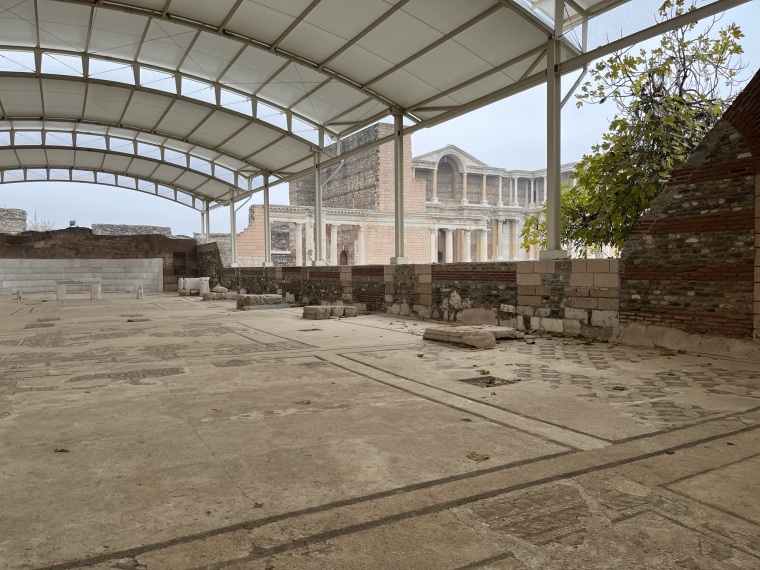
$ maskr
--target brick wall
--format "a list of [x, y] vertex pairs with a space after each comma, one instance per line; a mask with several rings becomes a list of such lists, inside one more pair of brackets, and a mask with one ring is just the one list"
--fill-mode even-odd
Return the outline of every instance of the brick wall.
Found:
[[760, 171], [760, 75], [756, 75], [722, 119], [708, 134], [681, 170], [675, 173], [667, 188], [655, 201], [636, 227], [622, 251], [620, 313], [623, 326], [667, 327], [692, 333], [760, 340], [760, 287], [758, 251], [760, 230], [757, 175]]
[[[179, 277], [198, 277], [197, 243], [194, 239], [172, 238], [161, 235], [133, 235], [121, 236], [95, 235], [89, 228], [67, 228], [67, 229], [42, 232], [24, 232], [16, 235], [0, 234], [0, 258], [13, 259], [140, 259], [163, 258], [164, 287], [174, 285]], [[175, 266], [175, 261], [184, 263], [184, 269]]]
[[110, 224], [92, 224], [92, 230], [94, 235], [143, 235], [158, 234], [171, 236], [172, 232], [170, 227], [138, 225]]

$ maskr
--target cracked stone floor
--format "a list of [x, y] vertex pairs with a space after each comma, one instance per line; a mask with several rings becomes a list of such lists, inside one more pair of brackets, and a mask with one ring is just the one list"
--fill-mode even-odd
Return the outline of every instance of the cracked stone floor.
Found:
[[[421, 339], [424, 322], [382, 315], [324, 321], [302, 320], [298, 308], [235, 312], [232, 302], [206, 302], [161, 293], [137, 300], [126, 294], [105, 294], [102, 302], [37, 294], [21, 302], [0, 298], [0, 567], [4, 569], [380, 569], [760, 569], [760, 363], [558, 338], [502, 342], [492, 351], [474, 351]], [[489, 376], [498, 380], [494, 386], [478, 380]]]

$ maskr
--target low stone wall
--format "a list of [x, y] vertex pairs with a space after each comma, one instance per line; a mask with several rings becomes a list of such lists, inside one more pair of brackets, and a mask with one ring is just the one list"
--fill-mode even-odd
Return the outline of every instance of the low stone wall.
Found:
[[148, 235], [155, 234], [171, 236], [172, 232], [170, 227], [139, 225], [107, 224], [92, 224], [92, 230], [94, 235]]

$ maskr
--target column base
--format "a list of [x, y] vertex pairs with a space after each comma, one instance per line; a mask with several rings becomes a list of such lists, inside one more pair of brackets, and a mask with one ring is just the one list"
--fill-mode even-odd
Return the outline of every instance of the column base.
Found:
[[460, 203], [462, 205], [469, 205], [469, 203], [467, 199], [462, 199]]
[[408, 258], [406, 257], [392, 257], [390, 260], [390, 264], [393, 265], [404, 265], [409, 263]]
[[324, 260], [316, 260], [311, 262], [311, 266], [318, 267], [327, 266], [327, 262]]
[[488, 206], [489, 204], [487, 200], [482, 200], [480, 204], [484, 206]]
[[240, 262], [235, 261], [233, 262], [231, 262], [230, 265], [231, 268], [239, 268], [243, 266], [239, 263]]
[[558, 249], [560, 250], [543, 250], [539, 251], [539, 255], [538, 259], [541, 261], [546, 261], [568, 259], [568, 252], [565, 250]]
[[273, 262], [263, 262], [262, 265], [262, 267], [274, 267], [274, 266]]
[[433, 196], [431, 200], [431, 203], [438, 203], [439, 201], [437, 196]]

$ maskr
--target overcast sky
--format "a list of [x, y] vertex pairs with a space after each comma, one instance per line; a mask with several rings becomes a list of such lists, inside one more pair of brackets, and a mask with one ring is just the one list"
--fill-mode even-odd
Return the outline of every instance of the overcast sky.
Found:
[[[540, 86], [438, 126], [417, 132], [412, 136], [412, 152], [416, 156], [453, 143], [489, 165], [511, 169], [540, 169], [546, 167], [546, 109], [545, 86]], [[0, 206], [27, 210], [30, 219], [36, 214], [38, 219], [54, 221], [57, 228], [66, 227], [71, 219], [81, 226], [90, 226], [95, 223], [137, 224], [170, 226], [175, 234], [189, 235], [200, 230], [200, 213], [167, 200], [129, 190], [85, 184], [38, 183], [0, 185]], [[586, 106], [578, 110], [571, 99], [562, 111], [562, 163], [577, 161], [600, 139], [614, 113], [613, 106]], [[742, 41], [745, 53], [742, 59], [749, 66], [744, 75], [751, 77], [760, 67], [760, 0], [753, 0], [725, 14], [722, 23], [733, 21], [739, 23], [745, 36]], [[630, 11], [622, 24], [604, 22], [605, 30], [624, 28], [626, 24], [641, 27], [644, 20], [653, 17], [653, 6], [658, 6], [661, 0], [635, 0], [631, 3], [638, 12], [638, 21], [634, 22]], [[211, 216], [212, 232], [228, 232], [230, 224], [228, 208], [218, 208]], [[281, 187], [272, 190], [272, 204], [287, 204], [287, 188]], [[238, 232], [247, 226], [248, 203], [237, 214]], [[563, 76], [563, 93], [571, 86], [577, 75]], [[592, 34], [590, 48], [597, 41]], [[258, 195], [251, 203], [261, 203]]]

